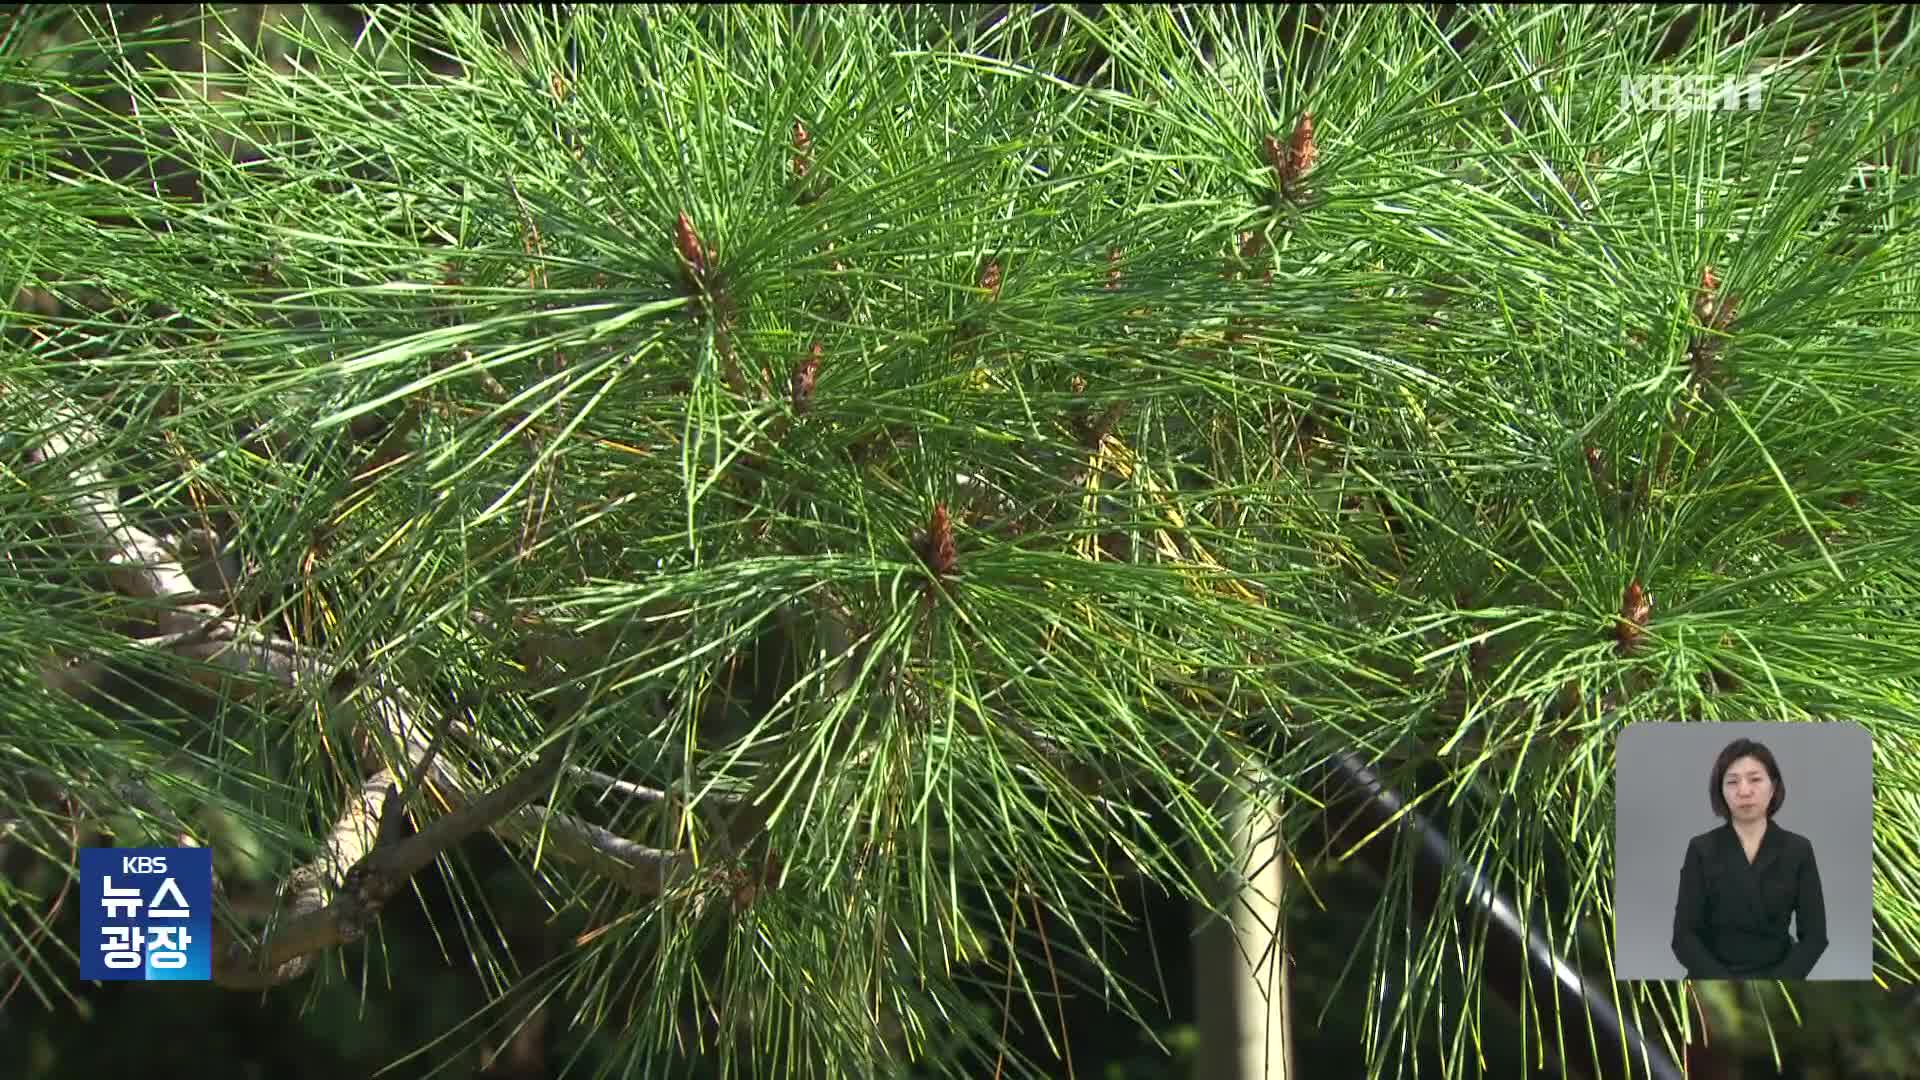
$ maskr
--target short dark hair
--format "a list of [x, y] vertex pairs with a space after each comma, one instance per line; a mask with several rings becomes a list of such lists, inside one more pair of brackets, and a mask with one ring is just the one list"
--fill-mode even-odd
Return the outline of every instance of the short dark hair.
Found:
[[1785, 784], [1775, 757], [1765, 745], [1742, 737], [1729, 743], [1720, 753], [1714, 765], [1709, 784], [1710, 805], [1714, 813], [1725, 820], [1730, 820], [1730, 812], [1722, 791], [1725, 775], [1735, 761], [1745, 757], [1752, 757], [1762, 765], [1769, 775], [1772, 785], [1772, 794], [1766, 814], [1770, 820], [1784, 804]]

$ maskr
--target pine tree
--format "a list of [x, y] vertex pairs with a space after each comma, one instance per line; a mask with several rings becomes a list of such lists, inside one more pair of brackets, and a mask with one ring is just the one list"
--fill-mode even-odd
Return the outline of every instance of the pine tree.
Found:
[[[328, 977], [418, 876], [445, 874], [464, 911], [454, 942], [500, 936], [459, 843], [488, 832], [514, 852], [541, 901], [584, 926], [556, 962], [499, 980], [617, 1038], [624, 1070], [682, 1052], [743, 1075], [1058, 1074], [1009, 1032], [1059, 1029], [1058, 994], [1106, 995], [1145, 1024], [1152, 996], [1111, 967], [1122, 892], [1144, 879], [1205, 905], [1248, 841], [1231, 823], [1273, 812], [1286, 876], [1308, 881], [1309, 781], [1332, 755], [1355, 752], [1396, 783], [1438, 769], [1423, 802], [1512, 896], [1561, 895], [1550, 930], [1603, 979], [1611, 949], [1611, 742], [1627, 722], [1727, 719], [1856, 720], [1877, 738], [1880, 972], [1915, 977], [1913, 739], [1920, 356], [1912, 50], [1858, 54], [1876, 11], [1778, 19], [1697, 9], [1686, 46], [1655, 62], [1677, 12], [1341, 10], [663, 8], [379, 8], [356, 37], [315, 16], [234, 35], [214, 13], [191, 27], [218, 62], [190, 72], [140, 64], [106, 21], [85, 42], [127, 111], [9, 48], [7, 81], [40, 104], [0, 120], [0, 296], [18, 296], [0, 324], [0, 621], [3, 839], [70, 870], [79, 842], [213, 846], [225, 902], [215, 979], [237, 990]], [[1442, 1001], [1440, 972], [1476, 973], [1483, 943], [1445, 924], [1400, 944], [1409, 864], [1382, 890], [1368, 978], [1397, 992], [1370, 1024], [1375, 1069], [1392, 1072], [1404, 1040], [1439, 1039], [1453, 1075], [1470, 1075], [1481, 1000]], [[1765, 103], [1742, 114], [1623, 109], [1621, 80], [1650, 71], [1764, 71]], [[25, 992], [58, 998], [72, 950], [39, 930], [50, 898], [6, 892], [6, 949]], [[1684, 1039], [1684, 989], [1622, 989], [1620, 1007], [1673, 1047]], [[975, 982], [994, 987], [995, 1015], [968, 1006]], [[1617, 1064], [1617, 1046], [1555, 1051]]]

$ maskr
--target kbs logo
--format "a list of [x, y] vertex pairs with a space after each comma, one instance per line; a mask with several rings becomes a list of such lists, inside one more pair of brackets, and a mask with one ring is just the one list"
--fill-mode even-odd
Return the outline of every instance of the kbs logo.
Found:
[[1764, 80], [1757, 74], [1742, 78], [1684, 75], [1651, 75], [1624, 78], [1621, 83], [1620, 108], [1627, 111], [1658, 111], [1687, 113], [1699, 111], [1752, 111], [1760, 108], [1765, 96]]
[[82, 978], [93, 980], [204, 981], [211, 978], [211, 852], [204, 848], [159, 848], [137, 849], [87, 848], [80, 851], [83, 902], [80, 950]]

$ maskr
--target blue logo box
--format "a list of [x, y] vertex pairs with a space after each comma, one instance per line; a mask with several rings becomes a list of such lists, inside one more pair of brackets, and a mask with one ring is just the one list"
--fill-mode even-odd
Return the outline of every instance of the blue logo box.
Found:
[[88, 980], [205, 981], [211, 979], [211, 851], [205, 848], [82, 848], [79, 855], [82, 882], [81, 977]]

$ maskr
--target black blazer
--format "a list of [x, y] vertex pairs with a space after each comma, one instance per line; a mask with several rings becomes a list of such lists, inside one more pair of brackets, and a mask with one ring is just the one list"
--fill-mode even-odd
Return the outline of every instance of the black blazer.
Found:
[[[1810, 840], [1770, 821], [1751, 865], [1730, 823], [1692, 838], [1685, 856], [1675, 909], [1672, 950], [1692, 979], [1764, 978], [1769, 979], [1805, 979], [1828, 945], [1823, 893]], [[1789, 915], [1797, 915], [1798, 942], [1788, 936]]]

